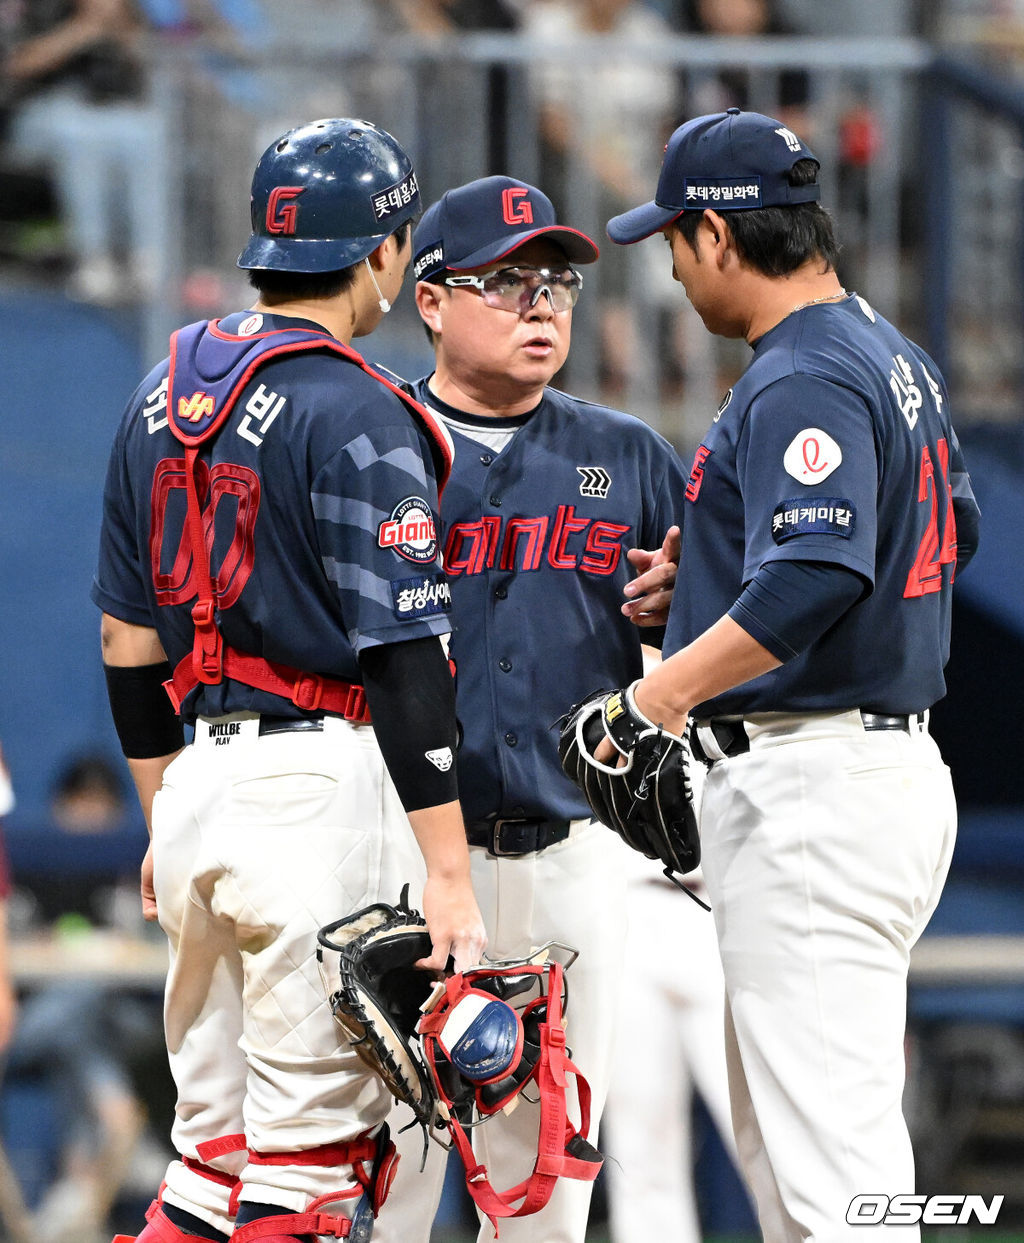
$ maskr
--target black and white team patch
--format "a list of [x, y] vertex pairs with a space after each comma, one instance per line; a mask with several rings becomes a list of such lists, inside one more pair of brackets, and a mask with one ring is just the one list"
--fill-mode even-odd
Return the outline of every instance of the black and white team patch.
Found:
[[771, 533], [776, 544], [781, 544], [798, 535], [821, 534], [838, 535], [848, 539], [852, 534], [855, 526], [855, 510], [852, 502], [844, 498], [815, 498], [811, 500], [802, 498], [785, 500], [778, 505], [773, 513]]
[[611, 485], [611, 479], [607, 470], [600, 466], [577, 466], [576, 470], [583, 478], [579, 489], [581, 495], [585, 497], [593, 497], [603, 499], [607, 498]]
[[451, 592], [449, 583], [442, 573], [414, 577], [391, 582], [394, 615], [401, 620], [448, 613], [451, 608]]

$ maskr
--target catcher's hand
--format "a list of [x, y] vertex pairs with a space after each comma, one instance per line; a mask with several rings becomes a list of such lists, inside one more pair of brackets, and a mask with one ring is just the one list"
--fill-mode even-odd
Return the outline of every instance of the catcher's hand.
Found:
[[[687, 874], [700, 864], [700, 847], [689, 772], [689, 755], [684, 739], [661, 728], [638, 711], [633, 695], [632, 687], [612, 692], [600, 690], [572, 708], [560, 722], [559, 755], [564, 772], [581, 788], [596, 818], [619, 834], [628, 845], [652, 859], [661, 859], [667, 874]], [[594, 751], [606, 736], [626, 762], [620, 768], [597, 761]]]

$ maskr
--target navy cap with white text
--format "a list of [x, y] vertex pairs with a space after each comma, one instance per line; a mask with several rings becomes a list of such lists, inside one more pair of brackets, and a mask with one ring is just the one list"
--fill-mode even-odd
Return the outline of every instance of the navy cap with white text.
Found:
[[424, 213], [415, 229], [413, 239], [413, 271], [415, 280], [426, 280], [444, 271], [464, 271], [484, 267], [502, 258], [536, 237], [547, 237], [561, 246], [570, 262], [591, 263], [599, 257], [598, 247], [586, 234], [557, 223], [555, 209], [549, 198], [534, 186], [505, 176], [489, 176], [448, 191]]
[[653, 235], [687, 211], [733, 211], [814, 202], [820, 198], [819, 184], [792, 186], [788, 177], [794, 164], [801, 159], [819, 160], [794, 133], [780, 122], [763, 114], [732, 109], [695, 118], [676, 128], [666, 147], [654, 200], [615, 217], [607, 223], [608, 236], [617, 244], [631, 244]]

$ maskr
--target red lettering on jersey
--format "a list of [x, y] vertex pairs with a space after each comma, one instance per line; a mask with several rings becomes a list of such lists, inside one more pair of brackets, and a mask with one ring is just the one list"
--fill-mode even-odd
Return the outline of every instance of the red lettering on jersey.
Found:
[[533, 214], [532, 205], [527, 198], [529, 192], [526, 188], [514, 187], [507, 187], [502, 192], [502, 206], [504, 223], [511, 225], [519, 223], [528, 224], [533, 224]]
[[297, 227], [297, 204], [290, 201], [295, 199], [304, 192], [305, 187], [295, 186], [277, 186], [270, 192], [266, 212], [266, 228], [271, 235], [294, 235]]
[[703, 470], [704, 464], [712, 451], [704, 445], [700, 445], [697, 449], [685, 493], [686, 500], [696, 502], [702, 485], [704, 472]]
[[585, 554], [580, 563], [580, 568], [592, 573], [606, 576], [612, 574], [618, 565], [622, 551], [622, 539], [630, 530], [631, 526], [603, 521], [595, 521], [588, 532]]
[[[574, 505], [558, 506], [554, 519], [545, 516], [512, 518], [503, 525], [499, 517], [485, 517], [475, 522], [455, 523], [447, 533], [444, 554], [444, 568], [451, 578], [479, 573], [496, 567], [508, 571], [534, 571], [541, 568], [545, 558], [552, 569], [578, 571], [604, 576], [612, 574], [620, 563], [623, 546], [622, 541], [631, 529], [628, 525], [577, 517]], [[567, 546], [570, 538], [586, 531], [586, 541], [581, 555], [571, 553]], [[500, 540], [500, 558], [495, 555]]]
[[[203, 505], [202, 516], [208, 551], [212, 554], [218, 520], [231, 529], [231, 541], [218, 567], [211, 566], [215, 599], [218, 608], [228, 608], [237, 601], [252, 571], [254, 559], [254, 531], [260, 500], [260, 480], [248, 467], [221, 462], [210, 470], [204, 462], [198, 461], [196, 472], [197, 490]], [[196, 597], [197, 591], [193, 578], [191, 544], [186, 527], [186, 466], [183, 458], [161, 460], [155, 468], [151, 495], [150, 556], [157, 601], [161, 605], [183, 604]], [[181, 493], [175, 527], [180, 521], [180, 533], [170, 572], [162, 571], [169, 502], [176, 491]], [[223, 508], [228, 497], [231, 516]]]
[[201, 391], [195, 391], [190, 398], [180, 397], [178, 401], [178, 416], [182, 421], [199, 422], [202, 418], [212, 416], [214, 409], [214, 398]]
[[957, 532], [951, 485], [949, 475], [949, 447], [946, 438], [940, 438], [937, 443], [937, 453], [942, 478], [945, 486], [946, 508], [942, 543], [939, 559], [941, 564], [951, 564], [955, 573], [957, 546]]
[[483, 517], [478, 522], [455, 524], [449, 532], [444, 553], [444, 564], [446, 572], [450, 575], [456, 576], [462, 573], [477, 574], [493, 567], [502, 520], [497, 517]]
[[500, 568], [504, 570], [513, 570], [517, 568], [516, 564], [517, 546], [520, 538], [525, 538], [526, 550], [521, 564], [518, 568], [524, 571], [536, 570], [541, 562], [548, 525], [548, 517], [516, 518], [508, 521], [500, 559]]
[[558, 569], [575, 569], [577, 565], [577, 557], [566, 552], [566, 544], [572, 535], [586, 529], [591, 520], [575, 517], [575, 506], [571, 505], [558, 506], [548, 552], [548, 561], [551, 566]]
[[414, 544], [418, 542], [425, 543], [432, 541], [436, 538], [435, 525], [431, 518], [414, 518], [401, 521], [387, 520], [380, 525], [378, 535], [379, 546], [383, 548], [405, 543]]
[[949, 478], [949, 447], [945, 438], [940, 438], [935, 446], [945, 497], [943, 529], [940, 539], [939, 526], [938, 488], [931, 452], [927, 446], [922, 446], [916, 502], [928, 506], [925, 529], [918, 546], [914, 562], [908, 574], [903, 598], [915, 598], [939, 592], [943, 585], [942, 566], [950, 564], [955, 571], [957, 540], [955, 515]]

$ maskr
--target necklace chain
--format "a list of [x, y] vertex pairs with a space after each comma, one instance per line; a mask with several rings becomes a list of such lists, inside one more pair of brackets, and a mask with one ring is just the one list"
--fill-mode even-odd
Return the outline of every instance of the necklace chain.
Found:
[[805, 302], [795, 307], [788, 313], [786, 317], [808, 307], [847, 296], [847, 291], [843, 287], [838, 293], [822, 296]]

